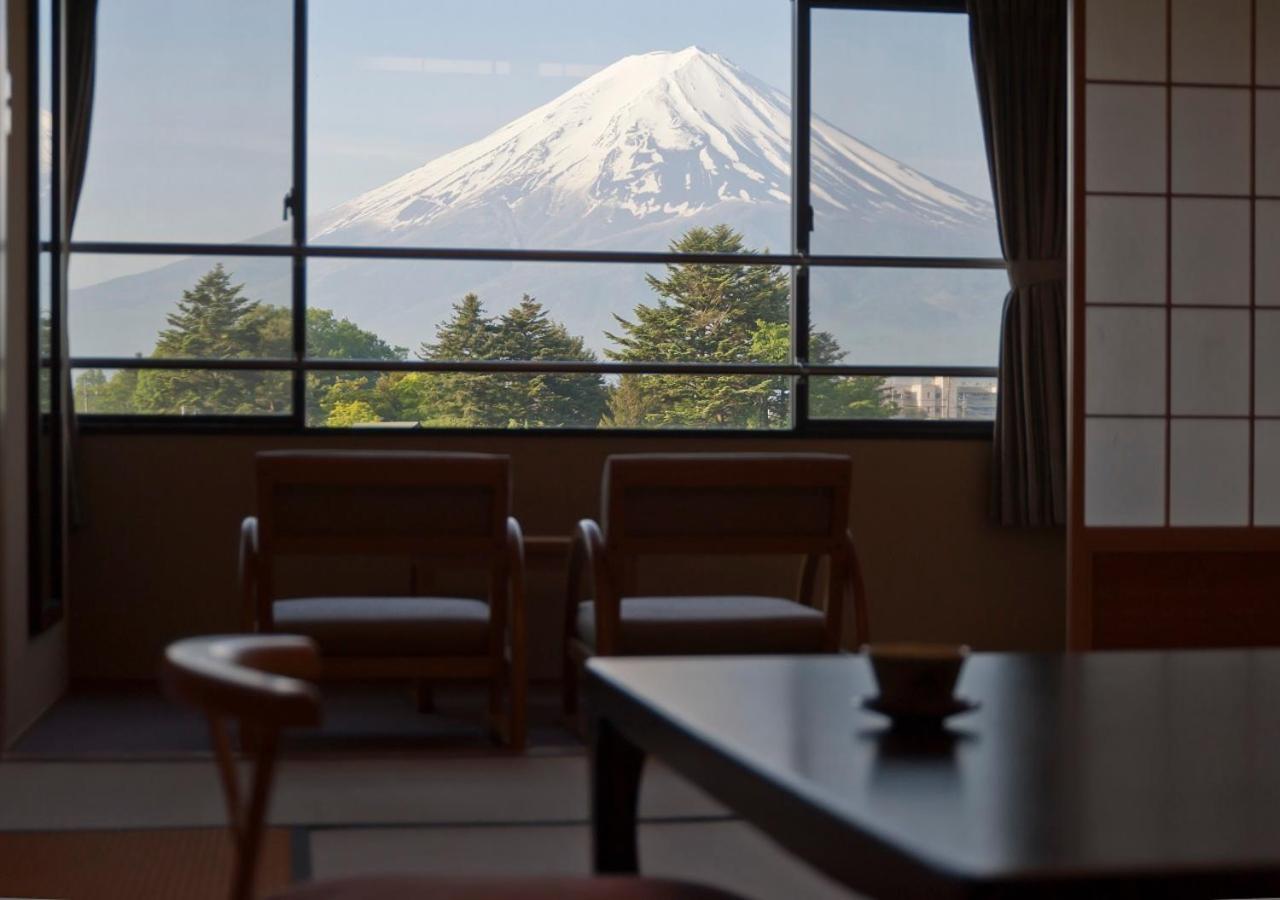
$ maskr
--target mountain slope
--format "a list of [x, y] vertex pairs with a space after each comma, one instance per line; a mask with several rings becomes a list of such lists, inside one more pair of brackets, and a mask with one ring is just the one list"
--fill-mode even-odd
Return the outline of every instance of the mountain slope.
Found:
[[[322, 215], [313, 233], [314, 241], [361, 243], [375, 235], [389, 243], [419, 243], [439, 230], [435, 226], [474, 212], [502, 214], [511, 227], [507, 235], [514, 246], [558, 246], [583, 223], [622, 231], [656, 219], [683, 219], [723, 204], [727, 222], [740, 212], [733, 207], [790, 205], [790, 99], [714, 54], [692, 46], [676, 53], [656, 52], [624, 58], [550, 102], [473, 143], [441, 157]], [[896, 223], [959, 230], [990, 227], [990, 205], [921, 175], [817, 118], [813, 125], [813, 196], [820, 213], [837, 213], [883, 226]]]
[[[790, 245], [790, 98], [713, 53], [692, 46], [677, 52], [655, 52], [626, 57], [496, 131], [311, 219], [311, 239], [318, 244], [557, 249], [662, 249], [694, 225], [731, 224], [754, 248], [784, 250]], [[537, 295], [571, 329], [599, 351], [614, 313], [624, 314], [650, 296], [640, 267], [527, 264], [311, 260], [309, 266], [308, 302], [349, 317], [395, 343], [413, 346], [430, 337], [451, 303], [468, 290], [478, 290], [491, 308], [507, 308], [527, 292]], [[991, 206], [903, 165], [816, 117], [813, 123], [813, 203], [818, 224], [814, 247], [832, 252], [982, 255], [994, 253]], [[73, 351], [78, 355], [146, 353], [174, 300], [207, 269], [208, 260], [191, 260], [73, 292]], [[228, 262], [252, 296], [272, 302], [288, 302], [288, 266], [278, 261], [246, 259]], [[287, 241], [282, 230], [253, 240]]]

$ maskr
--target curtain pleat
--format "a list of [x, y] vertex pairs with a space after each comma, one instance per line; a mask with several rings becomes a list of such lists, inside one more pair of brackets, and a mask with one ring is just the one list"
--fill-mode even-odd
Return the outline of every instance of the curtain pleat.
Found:
[[[63, 165], [64, 239], [70, 240], [86, 171], [95, 84], [97, 0], [72, 0], [64, 4], [64, 48]], [[85, 511], [79, 476], [80, 446], [78, 423], [75, 415], [68, 328], [68, 274], [69, 254], [64, 249], [58, 301], [62, 325], [60, 337], [63, 451], [70, 524], [74, 527], [84, 523]]]
[[1005, 301], [999, 351], [1000, 377], [993, 450], [991, 512], [996, 521], [1009, 526], [1057, 526], [1066, 522], [1066, 297], [1065, 280], [1067, 184], [1066, 96], [1067, 88], [1065, 0], [968, 0], [971, 47], [1003, 253], [1010, 264], [1011, 290]]

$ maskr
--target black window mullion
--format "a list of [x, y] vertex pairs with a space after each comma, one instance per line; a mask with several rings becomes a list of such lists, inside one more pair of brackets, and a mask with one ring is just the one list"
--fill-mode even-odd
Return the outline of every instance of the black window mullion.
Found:
[[292, 320], [294, 365], [292, 387], [292, 421], [299, 430], [306, 427], [306, 378], [304, 364], [306, 353], [306, 288], [307, 162], [307, 0], [294, 0], [293, 67], [293, 123], [292, 146], [293, 183], [288, 204], [292, 217]]
[[[792, 254], [804, 260], [809, 256], [813, 218], [810, 194], [811, 60], [811, 13], [810, 0], [793, 0], [792, 101]], [[808, 266], [802, 263], [793, 269], [790, 331], [793, 361], [803, 367], [809, 363], [810, 306]], [[792, 379], [792, 413], [793, 431], [806, 432], [809, 420], [809, 379], [802, 375]]]

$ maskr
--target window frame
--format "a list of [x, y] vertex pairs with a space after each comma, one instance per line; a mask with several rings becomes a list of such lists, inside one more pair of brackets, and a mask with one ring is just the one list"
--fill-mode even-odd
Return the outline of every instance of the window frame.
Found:
[[[745, 264], [742, 254], [366, 246], [310, 245], [307, 241], [308, 0], [293, 0], [292, 71], [292, 183], [285, 196], [291, 223], [289, 244], [250, 244], [63, 240], [56, 230], [48, 242], [32, 229], [34, 270], [44, 252], [51, 255], [51, 272], [60, 273], [64, 255], [76, 253], [150, 255], [179, 257], [270, 257], [291, 260], [292, 357], [271, 359], [155, 359], [147, 357], [84, 357], [33, 359], [32, 375], [38, 366], [70, 369], [143, 370], [188, 369], [292, 373], [291, 411], [282, 415], [124, 415], [73, 413], [82, 430], [93, 432], [263, 433], [296, 435], [389, 434], [456, 436], [571, 436], [683, 438], [750, 437], [870, 437], [991, 438], [994, 424], [992, 420], [866, 419], [822, 419], [809, 416], [809, 380], [815, 376], [938, 376], [998, 378], [997, 366], [811, 365], [808, 358], [810, 327], [809, 272], [812, 267], [974, 270], [1008, 270], [1004, 258], [811, 254], [810, 241], [813, 214], [810, 201], [811, 63], [811, 22], [814, 9], [864, 10], [967, 15], [964, 0], [792, 0], [792, 131], [791, 252], [750, 255], [751, 265], [778, 265], [790, 269], [792, 363], [738, 364], [486, 361], [463, 362], [308, 359], [306, 355], [307, 264], [310, 259], [381, 259], [451, 261], [564, 262], [584, 265], [635, 264]], [[442, 371], [596, 373], [783, 376], [791, 379], [791, 420], [788, 427], [775, 429], [657, 428], [381, 428], [369, 426], [332, 427], [306, 424], [307, 373], [318, 372]], [[61, 179], [61, 117], [55, 107], [53, 126], [53, 183]], [[39, 312], [39, 278], [32, 278], [31, 309]], [[39, 52], [29, 59], [32, 81], [39, 83]], [[55, 316], [52, 339], [56, 347], [65, 324]], [[37, 184], [39, 159], [32, 157], [30, 185]], [[52, 76], [55, 101], [61, 79], [56, 66]], [[60, 1], [53, 0], [54, 44]]]

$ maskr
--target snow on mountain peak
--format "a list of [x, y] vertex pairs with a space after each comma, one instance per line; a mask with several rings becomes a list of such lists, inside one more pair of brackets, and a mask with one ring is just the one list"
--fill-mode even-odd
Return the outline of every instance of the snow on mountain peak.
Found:
[[[313, 239], [330, 242], [409, 241], [424, 227], [437, 228], [470, 210], [484, 209], [491, 228], [496, 221], [513, 247], [527, 245], [549, 219], [617, 226], [649, 219], [693, 216], [719, 204], [790, 204], [790, 97], [746, 73], [724, 57], [694, 45], [676, 51], [655, 51], [624, 57], [555, 98], [479, 140], [447, 154], [323, 214]], [[869, 221], [895, 216], [936, 225], [966, 225], [991, 217], [989, 204], [951, 189], [870, 148], [817, 117], [813, 126], [814, 203]]]

